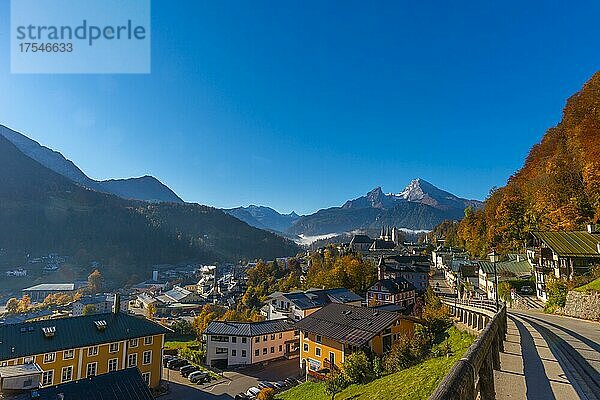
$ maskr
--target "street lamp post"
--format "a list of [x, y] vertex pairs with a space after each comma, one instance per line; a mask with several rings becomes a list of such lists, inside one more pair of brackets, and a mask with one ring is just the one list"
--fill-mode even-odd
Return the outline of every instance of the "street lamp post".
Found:
[[495, 249], [492, 249], [492, 252], [489, 254], [491, 262], [493, 263], [494, 270], [495, 286], [494, 295], [495, 293], [495, 300], [496, 310], [500, 309], [499, 308], [498, 291], [498, 279], [497, 268], [496, 264], [499, 258], [499, 254], [496, 253]]

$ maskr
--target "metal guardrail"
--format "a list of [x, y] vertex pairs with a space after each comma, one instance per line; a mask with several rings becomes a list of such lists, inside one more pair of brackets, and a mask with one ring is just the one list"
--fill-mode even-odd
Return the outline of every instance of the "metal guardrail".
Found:
[[483, 316], [490, 318], [477, 338], [469, 348], [465, 354], [453, 367], [449, 373], [439, 384], [434, 393], [430, 396], [429, 400], [474, 400], [478, 398], [485, 400], [495, 400], [494, 374], [492, 370], [500, 368], [500, 351], [503, 351], [503, 343], [506, 333], [506, 304], [501, 304], [500, 309], [496, 310], [495, 304], [488, 301], [472, 301], [444, 299], [442, 301], [446, 304], [457, 314], [459, 310], [470, 313], [478, 313]]

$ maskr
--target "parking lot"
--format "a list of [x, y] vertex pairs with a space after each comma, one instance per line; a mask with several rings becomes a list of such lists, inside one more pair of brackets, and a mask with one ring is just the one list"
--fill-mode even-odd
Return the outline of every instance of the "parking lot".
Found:
[[303, 374], [300, 369], [298, 359], [275, 361], [264, 367], [260, 366], [256, 366], [250, 367], [236, 371], [225, 371], [221, 379], [198, 385], [190, 383], [187, 378], [182, 377], [178, 371], [164, 369], [163, 374], [163, 378], [169, 381], [170, 390], [168, 394], [160, 397], [165, 400], [196, 399], [208, 400], [221, 399], [225, 400], [234, 398], [236, 394], [247, 391], [251, 386], [257, 386], [258, 382], [262, 380], [269, 381], [278, 381], [290, 377], [299, 377]]

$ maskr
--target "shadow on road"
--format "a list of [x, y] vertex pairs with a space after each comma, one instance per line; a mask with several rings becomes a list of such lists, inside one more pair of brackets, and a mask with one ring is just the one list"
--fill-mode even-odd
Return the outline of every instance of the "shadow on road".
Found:
[[536, 320], [567, 332], [569, 330], [543, 320], [528, 316], [520, 315], [519, 317], [528, 322], [535, 330], [539, 332], [544, 339], [548, 344], [551, 351], [561, 366], [567, 378], [577, 392], [582, 398], [593, 399], [597, 399], [600, 392], [600, 373], [592, 366], [588, 362], [581, 354], [566, 341], [548, 328], [533, 320]]
[[552, 390], [541, 359], [536, 349], [533, 337], [521, 321], [512, 316], [509, 316], [513, 321], [518, 329], [521, 340], [521, 345], [526, 388], [526, 398], [529, 400], [551, 400], [556, 399]]

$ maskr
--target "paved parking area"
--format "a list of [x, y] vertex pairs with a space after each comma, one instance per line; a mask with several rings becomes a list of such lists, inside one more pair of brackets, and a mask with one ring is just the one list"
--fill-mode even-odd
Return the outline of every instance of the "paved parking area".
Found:
[[199, 385], [192, 384], [185, 378], [180, 375], [178, 371], [170, 371], [164, 370], [163, 377], [165, 379], [169, 378], [170, 392], [166, 395], [159, 397], [165, 400], [177, 400], [184, 399], [197, 400], [233, 399], [235, 395], [241, 392], [245, 392], [251, 387], [257, 385], [258, 381], [264, 380], [271, 381], [283, 380], [288, 377], [300, 377], [302, 372], [299, 366], [299, 361], [296, 359], [276, 361], [271, 363], [264, 367], [258, 366], [251, 367], [236, 371], [225, 371], [222, 379]]

